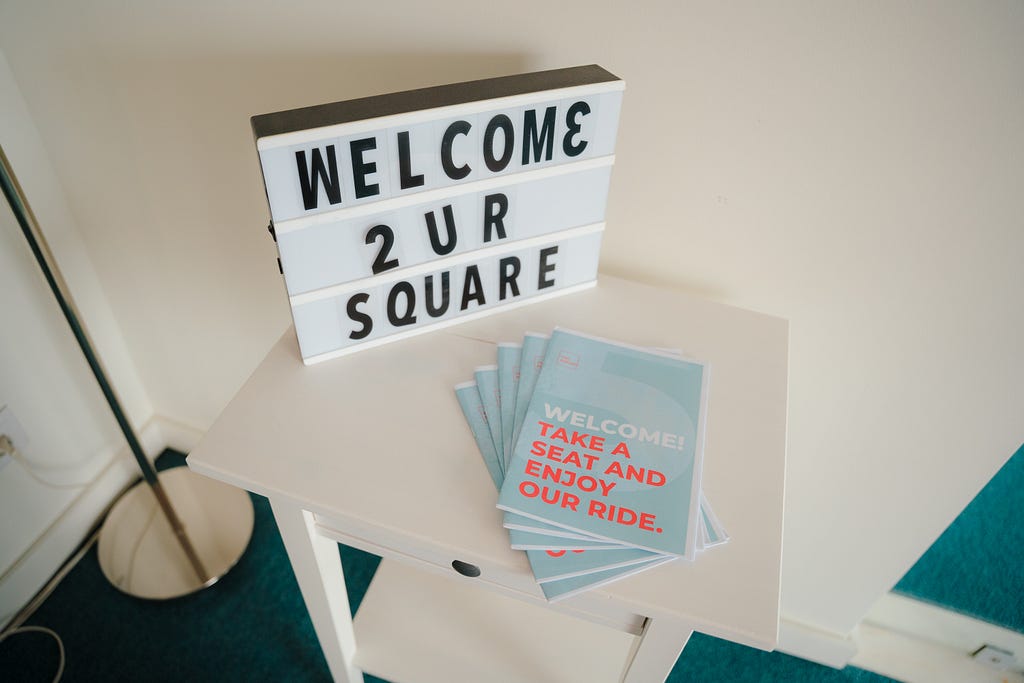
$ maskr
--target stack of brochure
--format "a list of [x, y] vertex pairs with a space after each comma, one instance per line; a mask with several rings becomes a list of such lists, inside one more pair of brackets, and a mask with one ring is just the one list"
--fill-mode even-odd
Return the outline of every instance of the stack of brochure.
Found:
[[697, 552], [729, 540], [701, 489], [709, 369], [705, 364], [684, 358], [677, 352], [642, 348], [557, 328], [551, 335], [527, 333], [522, 343], [498, 343], [496, 364], [477, 368], [473, 379], [454, 388], [481, 455], [499, 494], [498, 501], [513, 547], [525, 551], [546, 599], [556, 601], [673, 560], [694, 561]]

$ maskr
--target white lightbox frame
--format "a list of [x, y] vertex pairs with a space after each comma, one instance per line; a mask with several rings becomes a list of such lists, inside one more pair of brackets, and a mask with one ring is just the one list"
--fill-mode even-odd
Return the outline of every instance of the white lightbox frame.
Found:
[[[592, 65], [427, 88], [256, 116], [251, 119], [280, 259], [303, 362], [310, 364], [594, 284], [624, 82], [600, 67]], [[439, 273], [446, 268], [462, 291], [427, 290], [440, 302], [459, 297], [459, 309], [424, 316], [423, 288], [413, 295], [412, 279]]]

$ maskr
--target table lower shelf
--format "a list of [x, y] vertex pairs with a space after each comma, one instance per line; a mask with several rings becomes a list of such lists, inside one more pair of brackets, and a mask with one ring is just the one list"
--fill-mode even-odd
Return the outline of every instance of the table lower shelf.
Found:
[[368, 673], [395, 683], [449, 683], [454, 680], [505, 683], [565, 683], [576, 681], [591, 683], [615, 683], [621, 679], [635, 636], [479, 588], [471, 582], [438, 575], [385, 559], [381, 563], [354, 619], [357, 648], [356, 664]]

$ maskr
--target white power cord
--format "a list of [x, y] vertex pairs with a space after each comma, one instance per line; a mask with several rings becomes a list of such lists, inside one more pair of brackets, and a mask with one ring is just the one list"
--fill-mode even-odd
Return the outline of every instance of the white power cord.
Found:
[[50, 635], [56, 642], [59, 652], [59, 662], [57, 671], [53, 679], [53, 683], [58, 683], [62, 677], [65, 668], [66, 660], [64, 645], [59, 635], [51, 629], [42, 626], [28, 625], [11, 630], [0, 635], [0, 644], [13, 635], [36, 632]]
[[[46, 627], [24, 624], [53, 592], [57, 586], [74, 568], [87, 553], [98, 539], [101, 529], [101, 525], [96, 525], [88, 537], [64, 563], [27, 605], [22, 608], [0, 632], [0, 644], [15, 633], [34, 632], [42, 632], [52, 636], [56, 640], [59, 650], [59, 664], [54, 683], [58, 682], [63, 674], [66, 661], [66, 655], [62, 640], [56, 632]], [[102, 518], [106, 516], [109, 509], [102, 514]]]
[[37, 469], [15, 446], [10, 437], [6, 434], [0, 434], [0, 455], [9, 455], [22, 466], [32, 479], [44, 486], [56, 489], [81, 489], [86, 487], [93, 483], [93, 480], [79, 483], [58, 483], [46, 480], [38, 475], [35, 470]]

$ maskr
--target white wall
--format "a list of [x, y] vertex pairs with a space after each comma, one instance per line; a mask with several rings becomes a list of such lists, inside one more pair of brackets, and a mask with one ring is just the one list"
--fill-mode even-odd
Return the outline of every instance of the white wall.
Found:
[[602, 263], [609, 272], [684, 288], [791, 319], [791, 417], [782, 609], [787, 620], [845, 635], [1024, 440], [1024, 367], [1019, 346], [1024, 330], [1024, 198], [1024, 90], [1020, 87], [1024, 50], [1024, 5], [1017, 3], [687, 3], [519, 2], [497, 6], [467, 1], [429, 3], [9, 3], [0, 10], [0, 40], [69, 196], [83, 238], [157, 413], [206, 428], [289, 321], [247, 120], [256, 113], [451, 81], [597, 61], [628, 82]]
[[[0, 621], [2, 625], [41, 587], [82, 538], [108, 502], [136, 474], [130, 460], [123, 452], [124, 441], [111, 413], [6, 201], [0, 201], [0, 431], [8, 432], [20, 453], [20, 459], [8, 459], [0, 472]], [[152, 411], [64, 199], [60, 184], [7, 64], [0, 53], [0, 142], [16, 173], [82, 311], [88, 319], [93, 339], [122, 395], [126, 412], [139, 425], [150, 418]]]

